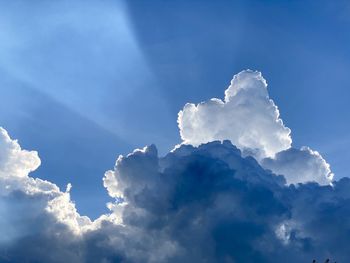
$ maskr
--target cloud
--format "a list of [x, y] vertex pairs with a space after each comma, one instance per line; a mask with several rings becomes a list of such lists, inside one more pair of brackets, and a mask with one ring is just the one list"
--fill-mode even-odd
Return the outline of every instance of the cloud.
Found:
[[268, 94], [266, 81], [258, 71], [244, 70], [233, 77], [231, 84], [226, 90], [224, 101], [216, 98], [197, 104], [188, 103], [178, 115], [178, 124], [183, 144], [198, 145], [216, 140], [229, 140], [243, 151], [244, 155], [250, 155], [257, 159], [263, 167], [267, 168], [278, 174], [283, 174], [286, 178], [288, 183], [301, 183], [314, 181], [323, 184], [328, 184], [332, 181], [333, 175], [328, 164], [319, 153], [306, 147], [299, 150], [292, 148], [291, 130], [283, 124], [278, 108]]
[[[50, 214], [57, 219], [57, 221], [65, 224], [75, 232], [79, 233], [83, 228], [91, 223], [87, 217], [80, 217], [75, 208], [75, 204], [70, 201], [69, 189], [69, 185], [66, 192], [61, 192], [59, 188], [54, 184], [50, 182], [36, 178], [29, 177], [29, 173], [37, 169], [40, 164], [40, 159], [37, 152], [22, 150], [20, 146], [16, 140], [12, 140], [4, 129], [0, 127], [0, 198], [4, 199], [4, 213], [9, 214], [11, 220], [17, 221], [17, 219], [24, 222], [27, 216], [33, 220], [32, 215], [40, 216], [44, 213]], [[26, 206], [31, 207], [27, 214], [25, 213], [18, 215], [12, 213], [12, 209], [18, 205], [12, 205], [17, 202], [22, 203], [30, 202]], [[22, 235], [21, 231], [10, 231], [14, 235]], [[5, 218], [2, 223], [6, 224], [8, 220]], [[26, 195], [28, 199], [24, 198]]]
[[[350, 180], [345, 178], [329, 186], [321, 186], [315, 183], [286, 186], [285, 177], [276, 175], [265, 169], [251, 156], [244, 157], [239, 149], [226, 140], [212, 142], [195, 147], [191, 145], [182, 145], [163, 157], [158, 157], [157, 148], [153, 145], [118, 158], [114, 169], [106, 172], [103, 183], [109, 194], [115, 201], [108, 204], [110, 211], [93, 222], [78, 214], [69, 196], [69, 186], [66, 192], [62, 192], [52, 183], [25, 175], [1, 177], [0, 183], [2, 190], [8, 185], [13, 185], [0, 195], [1, 213], [0, 227], [4, 230], [0, 242], [0, 262], [107, 262], [280, 262], [286, 259], [309, 262], [315, 257], [331, 257], [344, 262], [348, 260], [347, 245], [350, 241], [347, 234], [350, 226], [344, 218], [349, 217], [350, 197], [349, 192]], [[4, 146], [0, 150], [10, 152], [9, 148], [16, 149], [17, 156], [13, 162], [5, 161], [12, 172], [19, 163], [38, 158], [36, 153], [23, 150], [3, 130], [0, 139]], [[3, 153], [1, 161], [8, 160]]]
[[[332, 186], [323, 186], [313, 183], [286, 186], [284, 177], [276, 175], [262, 168], [254, 158], [242, 156], [240, 150], [227, 141], [221, 142], [217, 141], [197, 146], [183, 145], [162, 158], [158, 158], [155, 145], [134, 152], [126, 157], [119, 157], [114, 171], [108, 171], [105, 176], [105, 185], [111, 196], [117, 200], [113, 208], [121, 215], [127, 242], [132, 248], [132, 253], [127, 255], [128, 248], [123, 249], [123, 256], [134, 262], [142, 261], [152, 262], [280, 262], [287, 258], [291, 261], [311, 261], [315, 257], [323, 258], [328, 257], [344, 260], [348, 258], [345, 246], [336, 246], [338, 237], [345, 244], [349, 241], [345, 234], [350, 226], [343, 220], [348, 213], [350, 197], [347, 191], [350, 179], [343, 179]], [[328, 240], [327, 236], [331, 236], [331, 244]], [[165, 246], [159, 250], [160, 243]], [[341, 231], [337, 224], [340, 220]], [[151, 255], [158, 255], [154, 259]]]
[[32, 171], [36, 170], [40, 164], [40, 160], [38, 156], [37, 152], [33, 151], [32, 152], [26, 151], [21, 149], [17, 142], [10, 139], [8, 135], [7, 131], [0, 127], [0, 149], [1, 147], [0, 156], [0, 178], [9, 177], [24, 177], [28, 175]]
[[269, 97], [267, 90], [267, 84], [260, 72], [247, 70], [241, 72], [233, 77], [231, 84], [225, 92], [225, 97], [224, 101], [215, 98], [197, 105], [190, 103], [186, 104], [183, 110], [179, 112], [178, 121], [182, 140], [187, 144], [197, 145], [215, 140], [223, 140], [227, 139], [243, 150], [247, 148], [257, 151], [255, 157], [272, 157], [278, 152], [290, 148], [292, 141], [290, 135], [290, 129], [285, 127], [279, 116], [279, 111], [277, 107]]
[[[283, 204], [273, 198], [272, 194], [268, 188], [259, 190], [260, 186], [265, 185], [273, 188], [284, 183], [283, 178], [270, 174], [260, 167], [255, 160], [251, 158], [243, 159], [238, 149], [228, 142], [224, 144], [214, 142], [197, 148], [190, 146], [183, 146], [163, 158], [158, 158], [156, 148], [152, 146], [139, 150], [128, 156], [119, 158], [115, 170], [106, 174], [105, 185], [111, 195], [123, 198], [123, 224], [128, 228], [133, 229], [130, 233], [139, 233], [137, 239], [149, 240], [149, 233], [154, 240], [146, 243], [146, 251], [141, 253], [144, 257], [136, 259], [148, 262], [152, 261], [150, 255], [159, 254], [157, 242], [160, 236], [162, 243], [167, 244], [167, 249], [162, 249], [162, 258], [169, 262], [211, 262], [227, 260], [246, 260], [249, 255], [258, 260], [263, 257], [262, 253], [254, 248], [254, 240], [264, 234], [278, 243], [273, 232], [269, 231], [267, 225], [273, 223], [272, 218], [282, 216], [284, 209]], [[230, 255], [233, 243], [242, 247], [242, 252]], [[257, 202], [259, 197], [258, 193], [267, 198]], [[265, 208], [271, 211], [272, 215], [262, 212]], [[249, 212], [244, 209], [245, 205], [250, 205]], [[252, 171], [251, 176], [247, 177], [247, 171]], [[230, 166], [237, 168], [234, 171]]]
[[261, 161], [262, 166], [275, 172], [275, 173], [284, 175], [288, 183], [292, 184], [310, 182], [315, 181], [321, 184], [327, 185], [331, 182], [334, 176], [330, 169], [330, 166], [317, 151], [314, 151], [307, 147], [302, 147], [301, 149], [289, 148], [288, 150], [282, 151], [276, 154], [275, 158], [266, 158]]
[[[225, 102], [214, 100], [197, 105], [187, 106], [179, 115], [179, 124], [182, 136], [187, 136], [183, 143], [163, 157], [159, 157], [156, 146], [152, 145], [134, 151], [126, 156], [118, 156], [114, 169], [106, 172], [102, 183], [113, 201], [107, 204], [110, 213], [100, 215], [95, 221], [78, 213], [69, 193], [71, 185], [63, 192], [55, 184], [29, 175], [41, 164], [37, 152], [24, 150], [0, 127], [0, 228], [2, 232], [0, 239], [0, 262], [15, 262], [139, 262], [283, 262], [287, 257], [290, 262], [311, 262], [313, 258], [333, 258], [341, 262], [347, 262], [350, 225], [346, 220], [350, 215], [350, 179], [346, 178], [330, 183], [333, 175], [328, 164], [319, 153], [306, 147], [296, 149], [291, 147], [290, 130], [283, 125], [276, 106], [268, 97], [265, 81], [259, 72], [246, 71], [235, 76], [231, 86], [226, 92]], [[249, 133], [256, 130], [261, 137]], [[208, 129], [210, 122], [215, 129]]]

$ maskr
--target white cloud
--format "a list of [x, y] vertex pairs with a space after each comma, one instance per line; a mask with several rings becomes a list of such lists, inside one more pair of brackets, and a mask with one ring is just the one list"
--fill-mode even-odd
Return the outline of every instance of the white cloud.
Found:
[[181, 138], [185, 144], [197, 145], [216, 140], [223, 140], [227, 139], [244, 151], [246, 148], [257, 151], [254, 157], [273, 157], [277, 152], [288, 149], [291, 145], [290, 129], [285, 127], [279, 116], [279, 111], [277, 107], [268, 95], [266, 82], [260, 72], [248, 70], [241, 72], [233, 77], [231, 84], [225, 92], [225, 101], [215, 98], [197, 105], [189, 103], [185, 105], [184, 109], [179, 112], [178, 121]]
[[328, 184], [332, 181], [333, 175], [328, 164], [319, 153], [306, 147], [299, 150], [292, 148], [292, 141], [289, 128], [285, 127], [281, 118], [278, 108], [268, 94], [266, 81], [258, 71], [245, 70], [234, 76], [230, 86], [226, 89], [224, 101], [215, 98], [197, 105], [188, 102], [178, 116], [178, 123], [183, 144], [197, 145], [216, 140], [229, 140], [247, 155], [254, 156], [262, 166], [271, 170], [275, 173], [285, 175], [288, 184], [294, 183], [317, 182], [321, 184]]
[[286, 179], [288, 184], [293, 184], [311, 182], [318, 182], [319, 184], [326, 185], [330, 184], [334, 176], [330, 169], [330, 166], [317, 151], [314, 151], [307, 147], [302, 147], [301, 150], [293, 148], [280, 152], [276, 154], [275, 158], [267, 158], [262, 160], [261, 164], [263, 167], [271, 170], [275, 173], [284, 175]]
[[71, 186], [69, 185], [66, 192], [61, 192], [57, 185], [47, 181], [30, 177], [29, 173], [37, 169], [41, 162], [36, 151], [32, 151], [22, 150], [16, 139], [12, 140], [8, 134], [7, 131], [0, 127], [0, 196], [6, 197], [10, 196], [19, 191], [24, 193], [29, 196], [37, 197], [39, 198], [32, 202], [38, 202], [37, 210], [39, 209], [38, 213], [42, 213], [43, 205], [44, 204], [44, 210], [50, 213], [60, 222], [64, 223], [77, 233], [79, 233], [91, 225], [91, 221], [86, 217], [81, 217], [77, 212], [74, 203], [71, 203], [69, 191]]
[[40, 164], [40, 160], [36, 151], [30, 151], [22, 150], [16, 140], [11, 140], [6, 130], [0, 127], [0, 178], [11, 177], [25, 177], [32, 171], [36, 170]]

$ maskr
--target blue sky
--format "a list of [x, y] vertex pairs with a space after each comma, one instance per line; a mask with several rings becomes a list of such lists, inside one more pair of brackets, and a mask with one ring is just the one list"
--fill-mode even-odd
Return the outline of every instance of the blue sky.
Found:
[[0, 123], [24, 148], [38, 150], [43, 165], [35, 172], [36, 176], [53, 181], [64, 189], [68, 181], [73, 184], [72, 197], [81, 213], [95, 217], [103, 212], [103, 205], [109, 198], [102, 186], [102, 176], [106, 169], [113, 168], [117, 156], [152, 143], [156, 144], [161, 153], [165, 153], [180, 141], [176, 120], [178, 111], [188, 102], [198, 102], [214, 97], [222, 97], [234, 73], [248, 68], [261, 71], [268, 82], [270, 96], [279, 107], [284, 122], [292, 131], [294, 147], [307, 145], [319, 151], [331, 165], [336, 178], [347, 176], [350, 140], [348, 133], [350, 127], [349, 116], [350, 81], [348, 77], [350, 37], [348, 33], [350, 5], [345, 1], [152, 1], [0, 1], [0, 88], [1, 92]]

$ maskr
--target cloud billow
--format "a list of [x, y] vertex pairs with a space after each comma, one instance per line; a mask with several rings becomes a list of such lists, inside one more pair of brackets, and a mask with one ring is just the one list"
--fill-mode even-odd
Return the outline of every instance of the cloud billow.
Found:
[[241, 149], [247, 149], [257, 150], [256, 157], [272, 157], [278, 152], [290, 148], [291, 144], [290, 129], [284, 126], [283, 122], [280, 118], [280, 114], [278, 108], [269, 97], [267, 90], [267, 84], [260, 72], [246, 70], [234, 76], [230, 85], [225, 92], [225, 97], [224, 101], [215, 98], [197, 105], [190, 103], [186, 104], [184, 108], [179, 114], [178, 120], [181, 137], [186, 144], [197, 145], [215, 140], [231, 140], [233, 144], [237, 146]]
[[[180, 114], [179, 123], [184, 142], [163, 157], [159, 157], [156, 146], [152, 145], [118, 158], [114, 168], [105, 173], [103, 184], [113, 201], [107, 204], [110, 212], [93, 221], [79, 214], [70, 198], [70, 184], [64, 193], [53, 183], [29, 176], [41, 163], [36, 151], [23, 151], [16, 140], [11, 139], [4, 129], [0, 128], [0, 225], [2, 232], [0, 239], [0, 262], [82, 262], [244, 262], [286, 262], [312, 262], [313, 258], [335, 258], [339, 262], [347, 262], [350, 225], [346, 219], [350, 216], [350, 179], [346, 178], [331, 183], [332, 175], [329, 166], [319, 153], [306, 147], [299, 149], [291, 147], [290, 130], [283, 125], [276, 106], [268, 97], [265, 81], [259, 72], [246, 71], [234, 77], [231, 86], [226, 92], [225, 102], [214, 100], [186, 107]], [[212, 122], [216, 129], [209, 130], [205, 119], [206, 113], [210, 114], [208, 123]], [[248, 134], [253, 127], [262, 137]], [[237, 106], [241, 116], [233, 114]], [[244, 126], [240, 120], [252, 120]], [[227, 123], [223, 116], [232, 116]], [[187, 107], [195, 108], [187, 112]], [[249, 109], [255, 105], [257, 110]]]
[[[300, 150], [292, 148], [291, 130], [284, 125], [277, 107], [273, 101], [269, 96], [267, 89], [267, 83], [260, 72], [249, 70], [244, 70], [233, 77], [231, 84], [225, 91], [225, 97], [224, 101], [214, 98], [208, 101], [202, 102], [197, 105], [190, 103], [186, 104], [182, 111], [179, 112], [178, 119], [180, 134], [184, 144], [188, 144], [197, 145], [215, 140], [223, 140], [228, 139], [235, 145], [242, 150], [245, 155], [250, 155], [256, 158], [263, 167], [270, 169], [274, 172], [283, 174], [286, 178], [288, 184], [295, 183], [302, 183], [314, 181], [323, 184], [328, 184], [332, 181], [333, 175], [328, 164], [319, 153], [310, 149], [305, 147]], [[281, 167], [282, 157], [288, 162], [292, 159], [294, 160], [284, 168]], [[277, 160], [274, 159], [278, 155]]]
[[329, 184], [333, 178], [333, 174], [330, 169], [330, 165], [326, 162], [318, 152], [312, 150], [308, 147], [303, 147], [300, 149], [290, 148], [286, 150], [280, 152], [276, 154], [275, 158], [266, 158], [261, 161], [261, 164], [264, 168], [272, 170], [275, 173], [285, 175], [289, 183], [295, 184], [299, 183], [310, 182], [316, 181], [320, 184], [325, 185]]

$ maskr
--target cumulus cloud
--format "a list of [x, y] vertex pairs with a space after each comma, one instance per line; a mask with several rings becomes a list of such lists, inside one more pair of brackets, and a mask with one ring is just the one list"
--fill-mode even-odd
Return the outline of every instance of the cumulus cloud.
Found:
[[40, 164], [40, 160], [36, 151], [30, 151], [22, 150], [19, 145], [16, 141], [11, 140], [6, 130], [0, 127], [0, 149], [1, 147], [0, 156], [0, 178], [9, 177], [23, 177], [27, 176], [29, 172], [36, 170]]
[[94, 221], [78, 213], [70, 196], [70, 183], [63, 192], [53, 183], [29, 176], [41, 164], [37, 152], [24, 150], [0, 127], [0, 226], [2, 233], [0, 240], [0, 262], [70, 262], [81, 263], [104, 262], [270, 262], [284, 262], [287, 257], [290, 262], [311, 262], [313, 258], [333, 258], [341, 262], [349, 262], [348, 249], [350, 225], [346, 219], [350, 216], [350, 179], [346, 178], [330, 183], [333, 176], [329, 166], [319, 153], [306, 147], [296, 149], [291, 147], [290, 130], [283, 125], [276, 106], [268, 97], [266, 82], [258, 72], [244, 71], [234, 77], [230, 87], [225, 93], [225, 101], [215, 99], [197, 105], [187, 104], [179, 116], [179, 125], [184, 142], [164, 157], [159, 157], [156, 146], [152, 145], [118, 158], [114, 168], [105, 173], [103, 184], [112, 200], [107, 205], [110, 211]]
[[[20, 146], [16, 140], [12, 140], [6, 131], [0, 127], [0, 197], [6, 200], [12, 200], [14, 203], [17, 197], [29, 196], [27, 197], [32, 200], [30, 206], [32, 210], [28, 216], [36, 214], [40, 217], [42, 212], [48, 213], [57, 219], [58, 222], [64, 223], [74, 231], [78, 233], [82, 227], [89, 224], [90, 220], [86, 217], [80, 217], [70, 199], [69, 191], [63, 192], [53, 183], [37, 178], [30, 177], [29, 173], [37, 169], [40, 164], [40, 159], [37, 152], [22, 150]], [[12, 205], [4, 205], [4, 213], [10, 214], [13, 207]], [[15, 220], [12, 216], [17, 216], [12, 214], [10, 220]], [[20, 231], [17, 231], [16, 235], [21, 235]], [[22, 213], [20, 216], [24, 220]], [[68, 186], [68, 191], [71, 186]]]
[[271, 170], [278, 174], [284, 175], [288, 183], [292, 184], [310, 182], [315, 181], [321, 184], [325, 185], [332, 181], [333, 177], [333, 174], [330, 169], [330, 166], [317, 151], [314, 151], [307, 147], [302, 147], [301, 150], [293, 148], [280, 152], [276, 154], [275, 158], [267, 158], [263, 159], [261, 163], [263, 167]]
[[[350, 240], [347, 234], [350, 228], [346, 220], [350, 210], [349, 179], [343, 179], [331, 186], [323, 186], [313, 183], [286, 186], [285, 178], [262, 168], [252, 156], [243, 157], [239, 149], [226, 140], [212, 142], [198, 146], [183, 145], [160, 158], [154, 145], [137, 150], [126, 156], [119, 157], [113, 170], [107, 171], [104, 178], [104, 184], [109, 194], [115, 201], [108, 204], [110, 211], [93, 222], [78, 214], [69, 196], [69, 191], [62, 192], [52, 183], [26, 176], [1, 177], [0, 184], [3, 190], [8, 185], [18, 185], [10, 188], [0, 196], [1, 210], [0, 228], [4, 230], [0, 242], [0, 262], [169, 262], [280, 262], [286, 259], [307, 262], [315, 258], [331, 257], [344, 262], [348, 261], [347, 244]], [[12, 146], [19, 154], [13, 163], [6, 161], [13, 172], [16, 162], [29, 164], [22, 157], [31, 160], [37, 153], [25, 151], [3, 131], [0, 140], [9, 147], [0, 147], [8, 152]], [[9, 159], [2, 157], [1, 162]]]
[[[345, 246], [336, 246], [338, 237], [344, 244], [350, 241], [345, 236], [350, 226], [345, 221], [340, 224], [341, 232], [335, 223], [348, 214], [344, 206], [349, 206], [350, 196], [347, 191], [350, 179], [343, 179], [332, 186], [323, 186], [313, 183], [286, 186], [284, 177], [276, 175], [262, 168], [254, 158], [242, 156], [241, 151], [228, 141], [217, 141], [197, 146], [183, 145], [162, 158], [158, 158], [155, 146], [146, 147], [127, 156], [118, 158], [115, 169], [106, 173], [104, 182], [111, 196], [116, 198], [115, 208], [119, 209], [126, 235], [125, 239], [132, 249], [125, 248], [122, 255], [132, 261], [159, 262], [282, 262], [286, 257], [290, 260], [311, 262], [314, 257], [324, 258], [329, 257], [344, 260], [348, 258]], [[135, 241], [144, 240], [135, 247]], [[119, 247], [124, 243], [118, 240]], [[102, 227], [99, 231], [106, 232]], [[324, 228], [326, 233], [319, 230]]]
[[188, 103], [178, 115], [178, 123], [180, 134], [184, 144], [197, 145], [216, 140], [229, 140], [246, 154], [255, 157], [261, 165], [278, 174], [283, 174], [286, 178], [288, 183], [301, 183], [314, 181], [323, 184], [329, 184], [333, 177], [328, 163], [317, 152], [305, 147], [300, 150], [292, 148], [291, 130], [283, 124], [278, 108], [268, 94], [266, 81], [258, 71], [246, 70], [234, 76], [230, 86], [226, 89], [224, 101], [216, 98], [198, 104]]
[[186, 104], [183, 110], [179, 112], [178, 121], [182, 140], [187, 144], [197, 145], [216, 140], [223, 140], [228, 139], [235, 145], [243, 150], [247, 148], [256, 151], [255, 157], [272, 157], [278, 152], [290, 148], [291, 144], [290, 129], [284, 126], [277, 107], [269, 97], [267, 90], [267, 84], [260, 72], [248, 70], [241, 72], [233, 77], [231, 84], [225, 92], [225, 101], [215, 98], [197, 105], [190, 103]]

